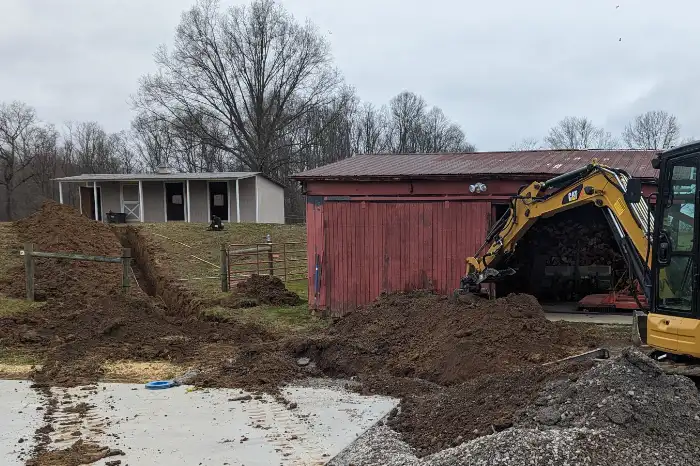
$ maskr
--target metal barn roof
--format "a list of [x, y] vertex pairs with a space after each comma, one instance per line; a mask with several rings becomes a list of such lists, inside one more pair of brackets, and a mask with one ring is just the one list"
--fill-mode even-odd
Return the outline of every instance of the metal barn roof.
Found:
[[176, 173], [148, 173], [126, 174], [85, 174], [60, 178], [56, 178], [55, 181], [69, 182], [116, 181], [143, 181], [196, 180], [233, 180], [246, 178], [261, 174], [258, 172], [214, 172], [192, 173]]
[[657, 171], [651, 167], [651, 161], [659, 151], [651, 150], [537, 150], [533, 151], [485, 152], [449, 154], [398, 154], [358, 155], [327, 165], [296, 174], [294, 178], [298, 180], [396, 178], [438, 178], [457, 177], [467, 175], [491, 175], [505, 178], [528, 177], [528, 175], [557, 175], [579, 168], [589, 163], [595, 158], [602, 164], [625, 170], [635, 177], [651, 180], [657, 176]]

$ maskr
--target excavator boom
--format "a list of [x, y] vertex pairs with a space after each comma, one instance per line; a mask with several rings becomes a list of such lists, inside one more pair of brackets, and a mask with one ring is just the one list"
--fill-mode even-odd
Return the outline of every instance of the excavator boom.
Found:
[[543, 182], [534, 182], [524, 188], [510, 200], [510, 208], [488, 233], [486, 240], [475, 256], [466, 259], [466, 274], [461, 281], [461, 290], [467, 292], [478, 292], [482, 284], [496, 281], [515, 272], [512, 268], [499, 268], [514, 251], [518, 242], [539, 219], [548, 218], [561, 212], [588, 204], [592, 204], [602, 209], [621, 251], [634, 275], [648, 298], [651, 288], [649, 273], [651, 262], [651, 238], [654, 226], [653, 219], [646, 201], [641, 197], [641, 184], [623, 171], [598, 164], [595, 160], [589, 165]]

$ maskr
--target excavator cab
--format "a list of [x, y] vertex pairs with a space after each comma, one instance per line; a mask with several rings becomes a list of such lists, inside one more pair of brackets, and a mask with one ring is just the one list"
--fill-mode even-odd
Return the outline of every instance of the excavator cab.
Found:
[[658, 351], [677, 356], [700, 358], [700, 307], [698, 303], [699, 269], [698, 271], [700, 227], [698, 220], [698, 185], [700, 169], [700, 143], [692, 143], [662, 153], [654, 162], [654, 166], [659, 168], [659, 190], [655, 212], [655, 226], [653, 237], [651, 280], [652, 289], [648, 316], [636, 312], [635, 325], [639, 328], [642, 338], [646, 335], [646, 343]]

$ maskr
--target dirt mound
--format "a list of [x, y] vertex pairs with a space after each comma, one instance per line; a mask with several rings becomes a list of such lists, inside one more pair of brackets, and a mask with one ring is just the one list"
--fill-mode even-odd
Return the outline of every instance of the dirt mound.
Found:
[[[38, 350], [46, 350], [46, 360], [41, 370], [36, 373], [34, 379], [39, 384], [71, 386], [95, 382], [101, 375], [101, 366], [107, 360], [128, 360], [143, 361], [164, 360], [180, 363], [196, 361], [203, 366], [216, 364], [236, 355], [240, 348], [265, 342], [275, 342], [276, 337], [258, 326], [243, 322], [228, 324], [200, 320], [195, 317], [185, 318], [171, 315], [163, 308], [150, 299], [117, 295], [98, 303], [93, 307], [68, 311], [65, 306], [54, 306], [40, 313], [33, 313], [13, 319], [0, 319], [0, 338], [4, 345], [13, 346], [21, 344], [26, 348], [27, 332], [31, 335]], [[246, 385], [245, 380], [240, 380], [241, 385]], [[272, 383], [278, 379], [270, 377]], [[218, 385], [212, 380], [210, 385]]]
[[446, 297], [423, 292], [389, 295], [366, 307], [341, 318], [330, 327], [327, 338], [314, 341], [307, 350], [321, 369], [333, 375], [350, 376], [365, 373], [385, 373], [398, 377], [419, 378], [443, 385], [453, 385], [486, 374], [502, 373], [518, 367], [530, 366], [569, 355], [573, 351], [595, 345], [596, 340], [574, 331], [570, 327], [548, 321], [536, 300], [529, 295], [513, 295], [495, 300], [475, 299], [470, 302], [454, 302]]
[[519, 412], [535, 399], [539, 391], [551, 380], [562, 380], [562, 383], [568, 383], [591, 365], [566, 365], [559, 367], [548, 367], [534, 366], [499, 374], [481, 376], [461, 384], [418, 396], [407, 397], [402, 401], [400, 412], [388, 420], [388, 425], [402, 434], [402, 438], [416, 449], [416, 453], [421, 456], [461, 444], [463, 442], [509, 428], [514, 424]]
[[[513, 427], [498, 432], [495, 425], [490, 434], [474, 439], [466, 435], [444, 440], [440, 435], [446, 424], [441, 419], [464, 416], [485, 416], [507, 397], [517, 397], [517, 390], [505, 383], [492, 381], [480, 388], [481, 405], [477, 402], [467, 405], [453, 402], [461, 396], [457, 392], [440, 399], [433, 398], [435, 413], [425, 410], [421, 413], [427, 419], [410, 434], [419, 435], [419, 429], [433, 430], [435, 439], [428, 450], [439, 450], [445, 446], [458, 445], [418, 459], [427, 449], [423, 447], [411, 448], [393, 431], [382, 425], [372, 428], [330, 464], [337, 465], [364, 464], [395, 466], [414, 464], [429, 466], [486, 465], [518, 466], [541, 465], [617, 465], [640, 464], [685, 466], [700, 464], [700, 413], [698, 392], [690, 380], [685, 377], [664, 375], [651, 360], [636, 350], [629, 349], [616, 359], [601, 363], [575, 377], [556, 378], [535, 398], [523, 402], [526, 407]], [[524, 371], [522, 377], [549, 378], [550, 374]], [[534, 393], [525, 391], [522, 397], [527, 398]], [[580, 368], [570, 367], [567, 371], [577, 372]], [[450, 387], [450, 392], [464, 386]]]
[[[33, 243], [35, 250], [47, 252], [65, 252], [120, 257], [122, 248], [108, 226], [82, 216], [72, 207], [47, 200], [38, 211], [30, 216], [15, 222], [14, 227], [21, 241]], [[50, 299], [86, 301], [100, 298], [119, 290], [121, 286], [121, 269], [119, 264], [73, 261], [43, 258], [36, 258], [35, 279], [37, 295]], [[0, 283], [0, 290], [10, 296], [23, 297], [25, 293], [24, 270], [23, 266], [15, 270]]]
[[237, 283], [236, 288], [236, 294], [256, 301], [261, 304], [280, 305], [287, 305], [292, 306], [301, 304], [302, 301], [298, 294], [288, 290], [279, 278], [272, 276], [254, 274], [245, 281]]
[[604, 428], [613, 426], [623, 428], [631, 435], [647, 435], [665, 438], [672, 434], [673, 438], [686, 437], [694, 439], [700, 449], [700, 401], [697, 388], [689, 378], [675, 375], [667, 375], [649, 358], [635, 349], [629, 349], [612, 362], [595, 367], [574, 383], [554, 383], [541, 393], [534, 406], [530, 408], [524, 416], [521, 424], [525, 426], [546, 426]]

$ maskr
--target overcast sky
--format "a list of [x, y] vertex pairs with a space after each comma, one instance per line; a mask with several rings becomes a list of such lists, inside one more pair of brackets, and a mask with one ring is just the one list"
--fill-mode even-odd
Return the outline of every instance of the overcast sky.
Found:
[[[700, 35], [697, 24], [700, 2], [686, 0], [502, 0], [489, 3], [481, 0], [282, 0], [283, 5], [299, 19], [310, 18], [330, 40], [337, 66], [362, 98], [381, 106], [403, 89], [418, 93], [459, 123], [479, 150], [503, 150], [524, 137], [543, 137], [551, 126], [564, 116], [586, 116], [616, 135], [636, 113], [659, 108], [678, 115], [684, 137], [700, 136]], [[194, 0], [0, 0], [0, 101], [21, 100], [33, 105], [42, 119], [59, 125], [65, 121], [98, 120], [109, 132], [128, 128], [133, 115], [128, 100], [137, 89], [139, 77], [155, 70], [152, 57], [158, 45], [171, 42], [182, 11], [192, 5]], [[222, 0], [223, 5], [239, 2]]]

